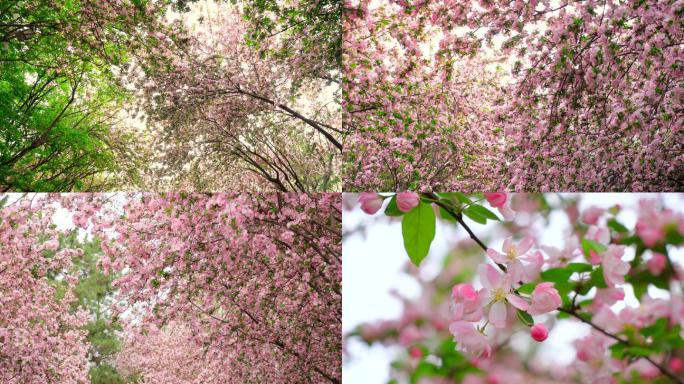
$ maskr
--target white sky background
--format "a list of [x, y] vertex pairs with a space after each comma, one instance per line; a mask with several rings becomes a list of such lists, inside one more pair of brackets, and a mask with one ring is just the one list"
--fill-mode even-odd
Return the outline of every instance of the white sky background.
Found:
[[[383, 319], [397, 318], [401, 314], [402, 304], [388, 292], [395, 290], [408, 297], [415, 298], [419, 296], [419, 286], [412, 278], [401, 272], [408, 258], [403, 248], [400, 221], [378, 221], [361, 211], [357, 205], [354, 211], [343, 213], [343, 226], [347, 231], [367, 223], [366, 236], [355, 234], [345, 240], [343, 246], [343, 333], [347, 333], [360, 324]], [[389, 378], [389, 366], [398, 349], [385, 347], [375, 344], [370, 348], [355, 338], [348, 341], [344, 357], [343, 382], [375, 384], [386, 383]], [[569, 363], [574, 357], [575, 351], [570, 342], [587, 334], [589, 330], [584, 325], [568, 320], [562, 320], [554, 326], [547, 341], [540, 345], [538, 353], [546, 359], [540, 363]], [[438, 220], [435, 237], [428, 256], [421, 265], [421, 273], [428, 278], [436, 275], [441, 262], [455, 240], [468, 237], [464, 230]], [[632, 230], [636, 220], [636, 213], [633, 209], [641, 198], [658, 198], [653, 194], [584, 194], [579, 206], [580, 212], [592, 205], [608, 208], [619, 202], [624, 208], [618, 216], [618, 220]], [[541, 244], [563, 246], [565, 230], [570, 227], [563, 212], [554, 212], [549, 225], [543, 234]], [[668, 208], [684, 212], [684, 194], [660, 195]], [[477, 234], [488, 233], [487, 227], [497, 226], [491, 222], [486, 226], [470, 221], [471, 229]], [[524, 349], [530, 337], [513, 338], [512, 348]], [[680, 248], [670, 253], [675, 262], [684, 263], [684, 249]], [[626, 290], [626, 302], [635, 306], [637, 302], [632, 292]], [[651, 296], [662, 296], [664, 292], [649, 288]], [[489, 244], [496, 249], [500, 248], [502, 239]], [[559, 197], [552, 194], [548, 199], [557, 202]], [[632, 251], [626, 257], [634, 257]], [[376, 216], [383, 215], [380, 211]]]

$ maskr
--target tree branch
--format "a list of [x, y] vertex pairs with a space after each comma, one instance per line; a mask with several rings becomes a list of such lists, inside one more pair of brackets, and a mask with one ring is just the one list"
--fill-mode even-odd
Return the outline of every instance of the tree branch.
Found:
[[342, 151], [342, 144], [338, 141], [327, 131], [323, 127], [321, 123], [317, 122], [306, 117], [294, 110], [285, 105], [277, 103], [263, 96], [255, 94], [243, 89], [238, 86], [237, 88], [237, 92], [251, 97], [261, 101], [272, 105], [283, 110], [292, 116], [301, 120], [312, 127], [320, 133], [339, 150]]

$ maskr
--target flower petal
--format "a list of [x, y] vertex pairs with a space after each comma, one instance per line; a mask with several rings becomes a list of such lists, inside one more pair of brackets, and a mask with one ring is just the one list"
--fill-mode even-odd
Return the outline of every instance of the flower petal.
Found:
[[502, 263], [506, 262], [506, 256], [497, 251], [493, 249], [489, 248], [487, 248], [487, 253], [495, 262]]
[[509, 302], [515, 307], [521, 310], [525, 311], [529, 308], [529, 304], [526, 300], [521, 297], [514, 294], [508, 294], [506, 297]]
[[515, 250], [515, 246], [512, 237], [509, 237], [505, 239], [502, 247], [502, 250], [506, 253], [510, 252], [511, 250]]
[[502, 276], [492, 265], [488, 264], [484, 264], [479, 267], [479, 275], [482, 285], [487, 289], [491, 289], [499, 287], [501, 284]]
[[497, 301], [491, 306], [489, 314], [489, 322], [497, 328], [504, 328], [506, 323], [507, 311], [506, 304], [502, 301]]
[[534, 239], [533, 237], [529, 235], [525, 237], [518, 243], [517, 247], [517, 251], [518, 255], [521, 255], [525, 253], [531, 249], [534, 244]]

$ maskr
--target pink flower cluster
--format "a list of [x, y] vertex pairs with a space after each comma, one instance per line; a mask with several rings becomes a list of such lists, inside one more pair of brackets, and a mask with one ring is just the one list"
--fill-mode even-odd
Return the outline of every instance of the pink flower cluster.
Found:
[[[469, 284], [455, 285], [452, 291], [453, 306], [453, 321], [449, 328], [461, 349], [475, 354], [489, 356], [492, 351], [484, 332], [486, 324], [490, 324], [499, 329], [507, 327], [510, 320], [516, 318], [510, 314], [517, 309], [533, 315], [541, 315], [557, 309], [561, 304], [561, 298], [551, 282], [544, 282], [537, 285], [527, 298], [515, 290], [522, 283], [534, 281], [538, 276], [543, 264], [543, 257], [540, 251], [530, 252], [534, 242], [531, 237], [526, 237], [516, 244], [511, 238], [505, 240], [503, 248], [505, 255], [489, 248], [487, 252], [494, 261], [505, 268], [505, 272], [489, 264], [484, 264], [479, 267], [479, 278], [483, 288], [477, 291]], [[548, 332], [543, 324], [534, 324], [531, 330], [532, 337], [539, 342], [547, 338]], [[481, 320], [485, 320], [484, 327], [475, 327]]]
[[85, 338], [86, 332], [81, 328], [87, 323], [87, 313], [72, 310], [72, 305], [76, 299], [71, 290], [76, 282], [71, 278], [64, 278], [64, 297], [59, 298], [56, 283], [48, 278], [48, 273], [54, 276], [65, 275], [72, 266], [72, 258], [82, 255], [81, 250], [60, 247], [59, 236], [66, 233], [54, 228], [52, 220], [55, 210], [53, 198], [38, 197], [31, 199], [11, 196], [20, 199], [5, 207], [0, 207], [0, 383], [42, 384], [47, 383], [80, 384], [87, 381], [88, 365], [88, 350]]
[[[423, 287], [419, 300], [401, 298], [405, 310], [400, 318], [363, 326], [360, 334], [366, 342], [380, 341], [391, 345], [396, 340], [406, 351], [398, 375], [420, 375], [420, 368], [445, 352], [431, 347], [453, 337], [457, 348], [468, 356], [467, 362], [448, 367], [461, 372], [474, 365], [484, 371], [467, 375], [461, 382], [476, 383], [528, 382], [528, 374], [546, 384], [551, 378], [558, 383], [614, 383], [638, 377], [645, 382], [659, 381], [667, 376], [679, 378], [684, 370], [681, 353], [674, 345], [680, 345], [684, 337], [684, 297], [681, 290], [684, 271], [675, 253], [684, 243], [684, 213], [662, 206], [671, 203], [673, 196], [657, 199], [647, 198], [634, 205], [626, 199], [608, 208], [592, 206], [582, 208], [583, 194], [554, 199], [546, 195], [486, 193], [485, 197], [492, 208], [510, 206], [517, 214], [516, 219], [493, 228], [493, 238], [504, 238], [502, 249], [485, 247], [491, 239], [479, 237], [480, 243], [464, 237], [454, 245], [452, 257], [446, 258], [443, 270], [432, 281], [424, 281], [412, 265], [409, 271]], [[590, 333], [575, 340], [576, 360], [568, 365], [549, 364], [547, 357], [536, 354], [522, 365], [518, 351], [506, 347], [506, 339], [523, 324], [529, 327], [530, 339], [540, 342], [551, 336], [548, 327], [563, 313], [563, 321], [574, 322], [574, 327]], [[545, 224], [560, 218], [569, 224], [562, 243], [538, 245], [536, 239], [544, 239]], [[454, 375], [447, 374], [425, 381], [438, 384], [454, 382]], [[481, 261], [482, 249], [492, 261], [478, 265]], [[636, 222], [633, 226], [628, 219], [630, 213], [636, 213]], [[470, 228], [478, 237], [478, 228]], [[423, 195], [425, 202], [431, 196]], [[469, 274], [475, 269], [477, 276]]]
[[451, 1], [346, 0], [345, 7], [350, 10], [344, 24], [345, 123], [353, 129], [344, 174], [347, 190], [399, 190], [407, 188], [449, 190], [480, 190], [485, 189], [589, 191], [618, 190], [681, 190], [684, 144], [681, 128], [684, 124], [684, 75], [681, 16], [681, 2], [660, 0], [628, 1]]
[[[85, 215], [76, 219], [102, 238], [104, 255], [103, 268], [122, 274], [115, 282], [122, 300], [129, 304], [120, 310], [132, 310], [143, 323], [128, 328], [132, 335], [125, 347], [134, 356], [146, 355], [145, 359], [133, 360], [121, 357], [129, 372], [144, 372], [150, 382], [164, 381], [170, 373], [158, 372], [161, 367], [182, 371], [181, 365], [198, 368], [206, 365], [186, 363], [194, 356], [207, 358], [216, 370], [213, 380], [207, 380], [208, 370], [189, 372], [186, 383], [235, 383], [260, 381], [337, 382], [341, 381], [341, 320], [341, 202], [338, 194], [201, 194], [169, 193], [123, 196], [123, 207], [103, 203], [107, 196], [87, 195], [67, 199], [68, 203]], [[151, 347], [195, 343], [182, 348], [183, 354]], [[178, 330], [168, 330], [163, 327], [170, 322], [180, 325]], [[150, 327], [156, 330], [148, 335]]]

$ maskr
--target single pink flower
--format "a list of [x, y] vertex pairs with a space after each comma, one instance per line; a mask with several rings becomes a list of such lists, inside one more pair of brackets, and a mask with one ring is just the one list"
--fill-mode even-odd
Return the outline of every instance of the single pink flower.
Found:
[[640, 218], [637, 222], [635, 228], [637, 236], [639, 236], [647, 247], [652, 247], [665, 238], [665, 233], [662, 228], [662, 221], [653, 222], [646, 219]]
[[623, 288], [612, 287], [608, 287], [610, 288], [597, 289], [593, 301], [589, 307], [592, 312], [595, 312], [603, 306], [611, 306], [617, 302], [624, 299], [625, 295]]
[[545, 282], [538, 284], [532, 292], [530, 306], [527, 312], [531, 315], [540, 315], [554, 310], [561, 306], [562, 301], [560, 295], [551, 282]]
[[369, 192], [362, 192], [359, 197], [359, 202], [361, 206], [362, 211], [370, 215], [375, 214], [382, 206], [384, 200], [382, 196], [378, 195], [377, 193]]
[[479, 267], [479, 275], [483, 288], [480, 292], [480, 302], [489, 306], [488, 320], [495, 328], [505, 328], [508, 309], [506, 302], [508, 302], [518, 309], [524, 310], [528, 310], [528, 303], [523, 299], [516, 295], [512, 292], [510, 275], [504, 274], [489, 264], [484, 264]]
[[396, 201], [398, 209], [403, 212], [409, 212], [419, 204], [420, 199], [417, 193], [411, 192], [400, 192], [396, 194]]
[[538, 323], [533, 325], [530, 329], [530, 334], [533, 339], [538, 342], [541, 342], [547, 339], [548, 335], [548, 331], [544, 324]]
[[496, 208], [503, 207], [507, 200], [507, 194], [503, 192], [485, 192], [484, 195], [487, 200], [492, 207]]
[[660, 253], [654, 253], [650, 259], [646, 263], [647, 267], [652, 274], [657, 276], [663, 271], [666, 265], [667, 261], [666, 257]]
[[621, 259], [624, 253], [625, 246], [616, 245], [610, 244], [608, 250], [602, 253], [601, 255], [604, 279], [609, 287], [624, 283], [624, 279], [630, 268], [629, 264]]
[[600, 217], [605, 211], [605, 209], [594, 206], [591, 206], [582, 213], [582, 221], [589, 225], [595, 225]]
[[544, 262], [542, 254], [538, 251], [531, 254], [527, 254], [533, 245], [535, 240], [530, 236], [526, 236], [516, 245], [511, 238], [507, 238], [504, 242], [502, 250], [506, 253], [504, 254], [490, 248], [487, 249], [487, 253], [495, 262], [505, 264], [509, 270], [509, 273], [513, 282], [528, 282], [536, 279]]
[[570, 236], [565, 242], [564, 247], [561, 249], [551, 246], [541, 246], [542, 250], [548, 255], [547, 263], [551, 268], [559, 267], [563, 267], [575, 258], [579, 253], [579, 242], [577, 236]]
[[470, 284], [458, 284], [452, 288], [452, 297], [455, 303], [454, 308], [454, 320], [462, 320], [476, 322], [482, 318], [483, 312], [478, 299], [478, 294]]
[[450, 324], [449, 329], [453, 336], [460, 350], [478, 356], [490, 357], [491, 353], [491, 348], [486, 337], [479, 331], [475, 327], [473, 323], [464, 321], [456, 321]]
[[422, 332], [412, 324], [401, 331], [399, 337], [400, 345], [407, 346], [422, 340], [424, 336]]
[[604, 305], [599, 307], [594, 312], [592, 319], [593, 322], [607, 331], [613, 333], [617, 333], [622, 331], [627, 321], [625, 321], [624, 316], [620, 317], [614, 312], [610, 308], [609, 306]]
[[606, 245], [610, 242], [610, 233], [608, 229], [604, 227], [600, 227], [592, 225], [587, 231], [585, 238]]
[[497, 209], [501, 215], [502, 215], [505, 220], [509, 221], [513, 220], [515, 216], [515, 212], [510, 206], [510, 204], [504, 204], [506, 205], [497, 208]]
[[422, 350], [418, 347], [415, 346], [411, 348], [410, 349], [409, 353], [411, 357], [415, 359], [419, 359], [422, 358], [423, 354]]
[[680, 358], [675, 356], [670, 359], [668, 363], [668, 368], [669, 366], [670, 370], [676, 373], [681, 372], [684, 368], [684, 363]]
[[641, 225], [637, 224], [636, 229], [637, 234], [642, 240], [646, 246], [651, 247], [655, 245], [665, 237], [665, 232], [661, 229], [656, 227], [645, 225]]

